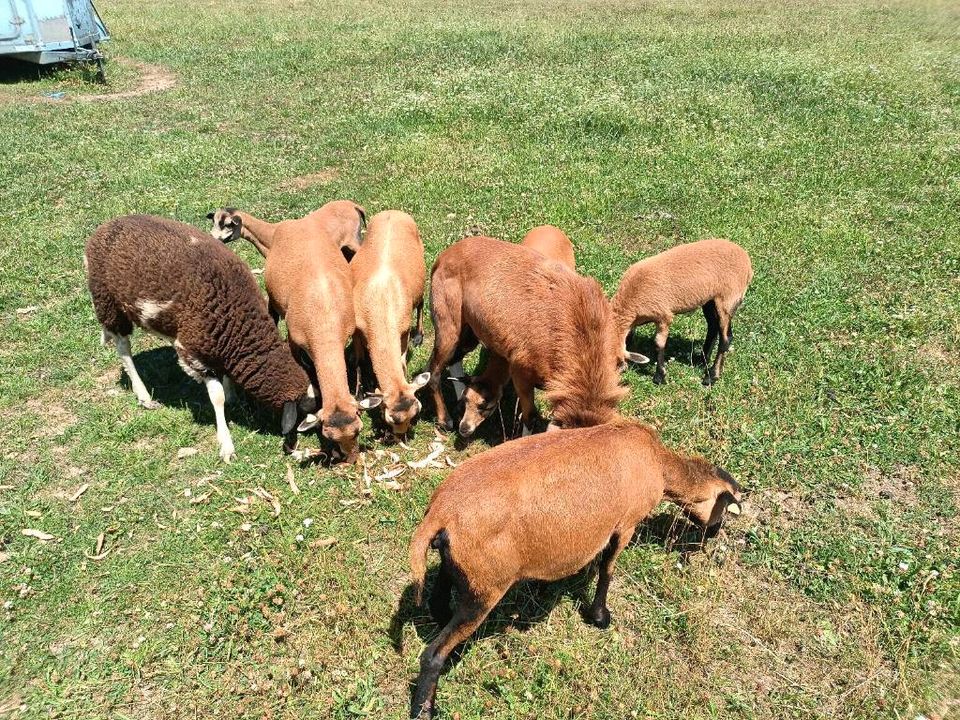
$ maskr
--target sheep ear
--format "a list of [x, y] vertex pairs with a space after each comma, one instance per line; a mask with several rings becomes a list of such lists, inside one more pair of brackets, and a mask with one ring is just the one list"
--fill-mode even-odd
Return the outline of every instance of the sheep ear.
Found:
[[461, 378], [451, 377], [447, 379], [454, 385], [455, 396], [458, 401], [462, 399], [467, 387], [466, 383], [461, 379]]
[[650, 358], [642, 354], [633, 352], [626, 352], [625, 355], [627, 360], [636, 364], [645, 364], [650, 362]]
[[306, 417], [297, 427], [297, 431], [300, 433], [306, 432], [316, 427], [319, 423], [319, 419], [317, 415], [310, 413]]
[[726, 508], [727, 512], [735, 516], [740, 515], [742, 511], [740, 506], [738, 502], [733, 502], [728, 504]]
[[281, 426], [282, 434], [285, 435], [289, 434], [294, 428], [297, 418], [297, 404], [293, 401], [288, 401], [284, 403], [282, 413]]
[[213, 220], [215, 216], [215, 212], [213, 211], [207, 213], [206, 218], [209, 220]]
[[418, 390], [424, 386], [428, 383], [431, 377], [431, 372], [424, 372], [419, 374], [413, 379], [412, 384], [415, 390]]
[[369, 410], [377, 407], [381, 405], [383, 401], [382, 396], [376, 395], [372, 395], [363, 399], [358, 402], [358, 407], [363, 410]]

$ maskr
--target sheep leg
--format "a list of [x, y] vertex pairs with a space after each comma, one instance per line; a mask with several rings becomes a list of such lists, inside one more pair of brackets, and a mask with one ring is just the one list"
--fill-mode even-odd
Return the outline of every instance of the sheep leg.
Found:
[[452, 578], [445, 558], [440, 568], [430, 596], [429, 607], [431, 615], [438, 626], [443, 627], [450, 622], [452, 616], [450, 605], [452, 586]]
[[657, 321], [657, 331], [654, 339], [657, 350], [657, 366], [653, 381], [656, 385], [665, 383], [665, 349], [668, 336], [671, 318]]
[[219, 453], [222, 460], [226, 463], [230, 463], [235, 456], [235, 450], [225, 416], [225, 393], [223, 384], [215, 377], [205, 378], [205, 383], [209, 398], [213, 406], [216, 418], [217, 436], [220, 448]]
[[716, 357], [712, 367], [704, 379], [703, 384], [709, 386], [716, 382], [720, 378], [726, 354], [729, 350], [731, 342], [731, 335], [730, 328], [731, 320], [730, 315], [726, 312], [720, 309], [719, 314], [719, 343]]
[[411, 718], [431, 718], [434, 712], [437, 683], [445, 662], [453, 650], [473, 634], [502, 596], [504, 592], [494, 593], [486, 598], [479, 597], [468, 591], [460, 593], [460, 602], [454, 615], [436, 638], [424, 651], [420, 659], [420, 671], [411, 706]]
[[456, 283], [444, 282], [437, 277], [431, 288], [431, 310], [435, 334], [434, 348], [429, 365], [431, 377], [428, 383], [434, 402], [438, 425], [451, 432], [454, 428], [453, 421], [448, 412], [442, 396], [441, 387], [443, 373], [456, 351], [461, 332], [461, 303], [460, 288]]
[[411, 342], [414, 347], [419, 347], [422, 343], [424, 338], [423, 331], [423, 313], [424, 301], [422, 297], [416, 307], [417, 320], [416, 323], [416, 328], [410, 339]]
[[607, 604], [607, 595], [614, 565], [617, 557], [633, 536], [633, 530], [623, 533], [614, 533], [600, 558], [598, 578], [595, 595], [592, 605], [584, 614], [585, 620], [601, 629], [606, 629], [610, 624], [611, 617]]
[[103, 333], [104, 343], [113, 342], [122, 365], [131, 383], [132, 388], [141, 406], [147, 409], [158, 409], [161, 405], [152, 399], [150, 395], [138, 373], [131, 354], [130, 335], [117, 335], [104, 328]]
[[702, 310], [707, 324], [707, 334], [703, 346], [701, 355], [695, 364], [700, 365], [707, 366], [719, 333], [719, 321], [715, 301], [711, 300], [703, 306]]
[[225, 399], [225, 404], [233, 404], [237, 399], [237, 395], [234, 383], [228, 375], [223, 375], [222, 382]]
[[529, 382], [524, 378], [514, 376], [513, 381], [514, 387], [519, 401], [520, 407], [522, 426], [522, 431], [521, 436], [525, 437], [532, 434], [532, 427], [534, 418], [537, 417], [537, 411], [534, 399], [534, 384]]

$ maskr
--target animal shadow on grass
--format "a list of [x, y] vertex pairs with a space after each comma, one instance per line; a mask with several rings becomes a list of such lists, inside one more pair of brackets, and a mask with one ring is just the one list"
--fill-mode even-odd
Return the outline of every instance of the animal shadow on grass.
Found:
[[0, 65], [0, 85], [12, 85], [41, 80], [57, 74], [62, 68], [53, 64], [39, 65], [14, 59], [5, 58]]
[[[665, 351], [665, 358], [668, 362], [672, 359], [694, 367], [703, 367], [707, 364], [702, 351], [703, 338], [689, 338], [672, 334], [668, 336]], [[656, 369], [657, 350], [654, 341], [653, 325], [646, 325], [649, 331], [645, 333], [639, 328], [632, 331], [626, 342], [628, 350], [641, 353], [650, 358], [650, 362], [641, 367], [633, 365], [634, 371], [652, 376]]]
[[[175, 352], [171, 346], [147, 350], [136, 355], [134, 359], [140, 376], [154, 400], [166, 407], [190, 410], [195, 423], [215, 428], [216, 421], [214, 411], [205, 387], [187, 376], [179, 366]], [[236, 400], [227, 406], [228, 421], [258, 432], [276, 435], [280, 434], [279, 419], [272, 411], [245, 397], [238, 386]], [[121, 371], [120, 385], [133, 395], [129, 379], [125, 372]]]

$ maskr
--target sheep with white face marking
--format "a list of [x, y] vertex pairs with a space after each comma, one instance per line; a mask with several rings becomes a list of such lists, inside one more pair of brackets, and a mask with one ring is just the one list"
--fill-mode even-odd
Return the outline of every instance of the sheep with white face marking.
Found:
[[300, 219], [283, 221], [271, 226], [268, 234], [249, 214], [237, 210], [222, 208], [214, 211], [214, 235], [220, 226], [233, 228], [245, 238], [249, 222], [259, 243], [269, 234], [264, 273], [270, 313], [275, 320], [285, 318], [290, 346], [295, 357], [302, 362], [321, 393], [322, 409], [317, 415], [311, 414], [297, 428], [302, 433], [322, 424], [321, 434], [336, 445], [348, 461], [355, 461], [358, 453], [358, 439], [362, 426], [360, 411], [380, 405], [380, 398], [366, 398], [359, 403], [351, 394], [348, 382], [344, 349], [355, 330], [352, 278], [348, 262], [339, 250], [335, 235], [328, 234], [316, 217], [322, 210]]
[[[363, 207], [350, 200], [331, 201], [297, 221], [309, 227], [312, 235], [324, 237], [337, 247], [349, 262], [362, 246], [362, 231], [366, 224], [366, 212]], [[214, 237], [226, 243], [242, 237], [252, 243], [263, 257], [267, 256], [272, 246], [275, 234], [281, 223], [271, 223], [234, 208], [222, 208], [208, 213], [207, 218], [213, 221], [211, 233]]]
[[636, 263], [627, 270], [612, 301], [612, 306], [618, 335], [624, 342], [634, 327], [653, 322], [657, 327], [655, 340], [658, 356], [654, 383], [661, 384], [665, 379], [664, 353], [670, 325], [676, 315], [702, 308], [709, 329], [702, 350], [704, 364], [708, 364], [714, 343], [720, 338], [716, 358], [704, 377], [704, 385], [710, 385], [719, 379], [732, 338], [732, 319], [743, 300], [753, 275], [750, 257], [743, 248], [726, 239], [707, 239], [680, 245]]
[[221, 458], [228, 463], [236, 454], [223, 411], [231, 380], [256, 400], [282, 413], [283, 433], [291, 433], [300, 415], [316, 409], [315, 394], [304, 371], [295, 361], [268, 314], [256, 282], [246, 265], [223, 245], [196, 228], [168, 219], [144, 215], [132, 215], [112, 220], [98, 227], [85, 245], [84, 264], [97, 319], [102, 324], [104, 344], [113, 342], [140, 404], [148, 409], [157, 407], [138, 374], [129, 347], [134, 325], [172, 341], [181, 367], [191, 378], [205, 384], [215, 411]]
[[383, 402], [384, 417], [395, 435], [405, 434], [420, 411], [421, 404], [414, 394], [430, 379], [430, 373], [421, 373], [411, 382], [407, 382], [405, 373], [408, 344], [411, 338], [410, 317], [413, 310], [418, 314], [414, 343], [422, 341], [423, 302], [426, 272], [423, 246], [416, 224], [409, 214], [398, 211], [385, 211], [377, 214], [370, 221], [365, 242], [350, 264], [354, 285], [353, 293], [356, 322], [354, 349], [359, 363], [364, 354], [369, 354]]

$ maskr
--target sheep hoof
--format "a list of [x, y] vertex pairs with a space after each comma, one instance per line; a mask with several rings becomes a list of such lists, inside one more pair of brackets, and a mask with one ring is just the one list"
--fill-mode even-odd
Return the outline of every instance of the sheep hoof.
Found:
[[235, 451], [233, 447], [225, 447], [221, 449], [219, 454], [222, 461], [226, 464], [230, 464], [236, 457]]
[[605, 607], [598, 610], [589, 609], [585, 615], [585, 620], [590, 624], [600, 629], [607, 629], [611, 622], [611, 616], [609, 610]]
[[714, 378], [708, 373], [703, 380], [703, 385], [707, 387], [712, 386], [716, 382], [716, 378]]
[[146, 401], [138, 400], [138, 404], [142, 407], [149, 410], [153, 410], [160, 409], [161, 405], [156, 401], [152, 399]]
[[413, 347], [419, 347], [423, 344], [424, 337], [422, 333], [417, 332], [411, 336], [410, 341]]
[[665, 374], [658, 373], [653, 376], [653, 383], [656, 385], [662, 385], [666, 382]]
[[453, 420], [449, 418], [441, 422], [438, 422], [438, 426], [443, 430], [449, 432], [453, 431], [455, 426]]

